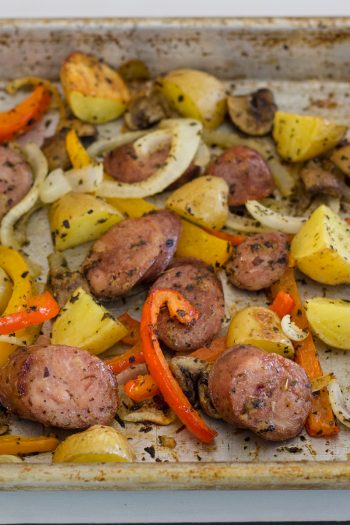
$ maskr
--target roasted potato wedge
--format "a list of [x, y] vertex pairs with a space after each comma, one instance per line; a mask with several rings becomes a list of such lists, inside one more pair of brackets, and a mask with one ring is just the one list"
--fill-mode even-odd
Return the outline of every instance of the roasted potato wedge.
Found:
[[341, 141], [347, 131], [347, 127], [317, 116], [311, 116], [288, 113], [276, 111], [274, 119], [273, 137], [276, 143], [279, 155], [284, 159], [290, 162], [298, 162], [305, 161], [324, 153], [334, 147], [337, 143]]
[[332, 299], [316, 297], [305, 301], [305, 307], [307, 318], [312, 330], [316, 336], [330, 346], [344, 350], [350, 350], [350, 302], [337, 299]]
[[231, 321], [229, 328], [227, 339], [227, 346], [230, 347], [239, 344], [246, 344], [255, 346], [269, 352], [273, 352], [288, 358], [293, 358], [294, 354], [294, 348], [292, 343], [288, 337], [282, 331], [279, 317], [270, 309], [263, 307], [246, 307], [238, 312]]
[[74, 115], [84, 121], [96, 124], [106, 123], [119, 117], [125, 110], [130, 97], [127, 87], [119, 74], [109, 66], [99, 61], [93, 57], [80, 52], [75, 52], [68, 56], [62, 65], [60, 75], [62, 86], [64, 91], [69, 105]]
[[50, 211], [49, 219], [55, 247], [59, 252], [98, 238], [115, 224], [121, 221], [123, 217], [122, 213], [112, 206], [101, 199], [87, 194], [71, 192], [67, 194], [52, 205]]
[[350, 178], [350, 144], [346, 144], [338, 147], [331, 153], [330, 158], [333, 163], [345, 174]]
[[[77, 288], [73, 293], [54, 322], [52, 330], [52, 344], [75, 346], [86, 350], [93, 354], [97, 355], [103, 352], [127, 335], [128, 331], [126, 327], [118, 320], [113, 317], [105, 308], [97, 303], [91, 295], [86, 292], [83, 288]], [[82, 319], [84, 323], [84, 330], [81, 329]]]
[[222, 83], [213, 76], [205, 72], [191, 69], [180, 69], [171, 71], [165, 76], [157, 80], [156, 85], [170, 105], [183, 116], [193, 118], [201, 121], [206, 128], [216, 128], [222, 123], [226, 110], [226, 96], [225, 89]]
[[322, 205], [314, 211], [308, 220], [294, 237], [291, 244], [291, 254], [300, 270], [307, 275], [316, 281], [326, 284], [333, 285], [345, 283], [350, 283], [350, 228], [345, 221], [325, 205]]
[[208, 176], [202, 176], [189, 182], [173, 192], [168, 198], [166, 202], [166, 207], [186, 219], [199, 225], [210, 228], [216, 229], [220, 229], [225, 225], [228, 214], [228, 205], [227, 203], [229, 188], [225, 180], [221, 178], [207, 175]]

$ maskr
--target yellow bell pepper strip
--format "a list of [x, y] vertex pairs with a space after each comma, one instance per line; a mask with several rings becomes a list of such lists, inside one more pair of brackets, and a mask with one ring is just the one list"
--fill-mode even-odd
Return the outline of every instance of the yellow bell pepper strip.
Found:
[[105, 363], [110, 366], [114, 374], [117, 375], [131, 366], [146, 362], [142, 351], [141, 342], [139, 341], [136, 345], [122, 354], [113, 357], [105, 360]]
[[59, 443], [58, 439], [54, 437], [38, 436], [40, 437], [29, 437], [14, 435], [4, 435], [0, 437], [0, 454], [15, 455], [23, 455], [35, 453], [50, 452], [56, 449]]
[[198, 318], [198, 313], [186, 299], [178, 291], [167, 289], [155, 289], [147, 298], [143, 306], [140, 329], [142, 344], [142, 349], [149, 372], [157, 385], [166, 402], [173, 410], [182, 422], [192, 434], [204, 443], [211, 443], [217, 434], [214, 430], [208, 427], [197, 411], [193, 408], [171, 372], [160, 346], [157, 336], [157, 321], [161, 308], [166, 305], [171, 316], [176, 318], [181, 323], [189, 324]]
[[[7, 315], [24, 309], [32, 295], [32, 289], [29, 268], [22, 256], [16, 251], [10, 248], [4, 246], [0, 246], [0, 266], [12, 280], [13, 286], [12, 295], [3, 315]], [[5, 342], [0, 342], [0, 366], [5, 363], [8, 357], [16, 348], [16, 346]], [[16, 333], [16, 336], [31, 343], [35, 334], [30, 328]]]
[[136, 378], [132, 379], [125, 383], [124, 387], [124, 391], [127, 396], [131, 399], [136, 402], [140, 402], [152, 398], [160, 392], [158, 386], [153, 379], [151, 375], [146, 374], [144, 375], [140, 375]]
[[16, 135], [25, 132], [32, 123], [38, 120], [49, 107], [51, 100], [51, 95], [42, 85], [38, 85], [29, 96], [13, 108], [7, 111], [0, 113], [0, 143], [11, 140]]
[[[273, 297], [276, 297], [279, 291], [283, 291], [289, 294], [294, 300], [294, 306], [291, 312], [291, 319], [298, 327], [309, 333], [305, 340], [293, 342], [295, 349], [295, 360], [306, 372], [311, 381], [323, 375], [321, 365], [317, 353], [317, 349], [315, 345], [298, 290], [294, 271], [291, 267], [287, 269], [278, 282], [273, 285], [271, 289]], [[321, 389], [313, 398], [311, 411], [307, 419], [305, 427], [309, 435], [313, 437], [328, 437], [336, 435], [340, 431], [335, 421], [330, 402], [328, 393], [326, 389]]]
[[89, 165], [93, 164], [93, 161], [84, 147], [81, 143], [75, 130], [71, 129], [67, 134], [65, 143], [68, 156], [73, 168], [80, 169]]
[[60, 307], [53, 297], [50, 292], [46, 291], [40, 295], [32, 297], [29, 299], [25, 310], [17, 312], [0, 317], [0, 335], [7, 335], [30, 326], [38, 325], [57, 316], [60, 310]]
[[133, 199], [125, 198], [127, 199], [115, 198], [106, 198], [107, 202], [116, 208], [127, 216], [127, 217], [136, 218], [140, 217], [146, 213], [153, 211], [157, 209], [157, 207], [144, 199], [138, 198]]

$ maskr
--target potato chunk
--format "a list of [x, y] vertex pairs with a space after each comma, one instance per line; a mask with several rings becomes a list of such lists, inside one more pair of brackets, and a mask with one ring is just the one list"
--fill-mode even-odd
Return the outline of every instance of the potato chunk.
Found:
[[50, 226], [54, 240], [55, 248], [60, 251], [73, 247], [98, 238], [115, 224], [119, 222], [123, 219], [123, 215], [115, 208], [101, 199], [88, 194], [78, 193], [69, 193], [51, 205], [50, 216]]
[[171, 71], [165, 76], [157, 80], [156, 85], [170, 105], [182, 115], [186, 117], [193, 118], [201, 121], [206, 128], [216, 128], [222, 123], [226, 110], [226, 96], [225, 89], [222, 83], [213, 76], [205, 72], [191, 69], [181, 69]]
[[304, 273], [316, 281], [326, 284], [333, 285], [345, 283], [350, 283], [350, 228], [339, 216], [326, 206], [322, 205], [314, 211], [308, 220], [301, 228], [294, 238], [291, 244], [291, 253], [299, 269]]
[[337, 299], [331, 299], [318, 297], [305, 301], [305, 307], [307, 318], [312, 330], [316, 336], [327, 344], [333, 347], [345, 350], [350, 350], [350, 302]]
[[207, 175], [198, 178], [182, 186], [171, 194], [166, 202], [166, 207], [186, 219], [199, 225], [210, 228], [219, 229], [225, 225], [228, 214], [228, 206], [227, 202], [229, 190], [227, 183], [224, 179]]
[[327, 151], [335, 146], [344, 136], [347, 130], [346, 126], [335, 123], [323, 118], [315, 116], [308, 116], [277, 111], [274, 120], [273, 137], [277, 145], [277, 149], [280, 156], [284, 159], [290, 162], [298, 162], [307, 160], [317, 156]]
[[79, 347], [88, 351], [92, 354], [98, 355], [108, 349], [125, 336], [128, 332], [127, 328], [119, 321], [112, 316], [105, 308], [97, 303], [90, 294], [79, 287], [73, 293], [54, 322], [52, 332], [52, 344], [59, 344]]
[[118, 73], [108, 66], [93, 57], [80, 52], [75, 52], [68, 56], [62, 65], [60, 74], [62, 86], [66, 96], [69, 105], [75, 116], [84, 121], [96, 124], [106, 123], [119, 117], [124, 111], [130, 98], [128, 90], [124, 82]]
[[262, 307], [246, 307], [238, 312], [231, 321], [229, 328], [227, 339], [227, 346], [230, 347], [239, 344], [246, 344], [255, 346], [269, 352], [273, 352], [288, 358], [293, 358], [294, 354], [294, 348], [292, 343], [288, 337], [282, 332], [280, 320], [276, 314], [268, 308]]

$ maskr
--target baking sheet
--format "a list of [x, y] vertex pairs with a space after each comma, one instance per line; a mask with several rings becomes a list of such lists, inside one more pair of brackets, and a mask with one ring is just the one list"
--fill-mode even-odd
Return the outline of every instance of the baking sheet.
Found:
[[[219, 432], [214, 444], [209, 446], [198, 443], [183, 429], [180, 421], [166, 427], [129, 423], [123, 428], [115, 421], [115, 426], [129, 438], [136, 452], [138, 464], [123, 466], [48, 465], [50, 454], [29, 457], [24, 460], [24, 465], [0, 465], [0, 476], [1, 488], [43, 488], [43, 484], [49, 488], [62, 488], [65, 483], [74, 488], [130, 488], [132, 481], [135, 485], [131, 488], [205, 488], [209, 486], [219, 488], [281, 488], [285, 486], [325, 486], [335, 483], [334, 487], [348, 487], [350, 469], [345, 461], [350, 458], [350, 435], [344, 427], [337, 437], [330, 439], [311, 439], [304, 433], [286, 443], [268, 443], [246, 431], [235, 429], [222, 422], [209, 421]], [[240, 94], [265, 86], [273, 90], [280, 110], [319, 114], [350, 124], [349, 83], [331, 80], [266, 80], [260, 79], [227, 80], [230, 91]], [[324, 372], [334, 371], [345, 394], [350, 398], [350, 353], [332, 350], [318, 342]], [[29, 225], [30, 236], [34, 231], [33, 242], [25, 249], [39, 264], [43, 264], [45, 257], [51, 250], [51, 242], [44, 210], [33, 217]], [[324, 288], [300, 276], [299, 283], [304, 297], [319, 296], [350, 298], [350, 286]], [[248, 294], [228, 286], [225, 291], [229, 312], [251, 304], [267, 304], [264, 293]], [[10, 432], [31, 435], [37, 435], [48, 431], [38, 424], [20, 421], [13, 417]], [[129, 305], [120, 305], [121, 310], [136, 308], [133, 314], [138, 315], [144, 294], [129, 300]], [[170, 435], [176, 438], [176, 448], [171, 450], [161, 446], [159, 440], [160, 435]], [[3, 107], [8, 107], [10, 103], [4, 93], [0, 91], [0, 102]], [[101, 129], [101, 134], [107, 135], [111, 133], [110, 127], [106, 126]], [[37, 37], [33, 28], [30, 34], [31, 41]], [[291, 74], [298, 78], [298, 71], [291, 70]], [[248, 42], [252, 46], [253, 39], [251, 34]], [[58, 68], [59, 59], [55, 65], [55, 72]], [[305, 61], [302, 66], [307, 70]], [[324, 44], [324, 51], [329, 48]]]

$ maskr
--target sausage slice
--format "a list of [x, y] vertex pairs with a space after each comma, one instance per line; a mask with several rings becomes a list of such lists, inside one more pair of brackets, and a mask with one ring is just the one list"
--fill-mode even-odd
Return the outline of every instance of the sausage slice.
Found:
[[114, 419], [118, 404], [117, 388], [115, 377], [109, 368], [98, 358], [85, 350], [74, 347], [59, 345], [40, 346], [36, 345], [16, 350], [0, 370], [0, 401], [5, 407], [21, 417], [42, 423], [43, 425], [71, 429], [85, 428], [97, 424], [109, 424]]
[[231, 283], [239, 288], [252, 291], [260, 290], [269, 287], [283, 275], [288, 263], [288, 235], [277, 232], [267, 232], [250, 237], [235, 248], [232, 259], [228, 263], [226, 267], [226, 272]]
[[297, 364], [292, 361], [274, 353], [268, 353], [256, 347], [247, 345], [236, 345], [228, 350], [217, 359], [209, 373], [209, 392], [214, 406], [223, 419], [228, 422], [253, 431], [265, 439], [273, 441], [281, 441], [295, 437], [301, 432], [311, 408], [312, 395], [310, 382], [304, 370]]
[[94, 244], [90, 253], [84, 263], [83, 268], [92, 293], [98, 297], [108, 299], [123, 295], [140, 282], [155, 279], [157, 275], [166, 269], [175, 252], [181, 228], [180, 219], [174, 214], [165, 210], [152, 212], [140, 218], [127, 219], [114, 226], [98, 240]]
[[229, 192], [228, 205], [234, 207], [244, 205], [247, 200], [254, 199], [261, 199], [270, 195], [273, 191], [275, 187], [271, 173], [268, 166], [262, 156], [254, 149], [244, 146], [235, 146], [228, 149], [210, 163], [207, 169], [207, 174], [224, 178], [229, 186]]
[[5, 146], [0, 146], [0, 220], [5, 216], [10, 209], [23, 199], [30, 189], [33, 181], [32, 171], [29, 166], [21, 156], [16, 152]]
[[173, 265], [153, 284], [151, 291], [157, 288], [169, 288], [179, 291], [199, 311], [199, 319], [190, 325], [184, 325], [171, 318], [166, 309], [160, 313], [157, 327], [159, 338], [166, 346], [175, 351], [190, 351], [198, 348], [210, 341], [219, 332], [224, 314], [224, 298], [221, 284], [212, 270], [201, 260], [186, 258], [182, 260], [175, 260]]

